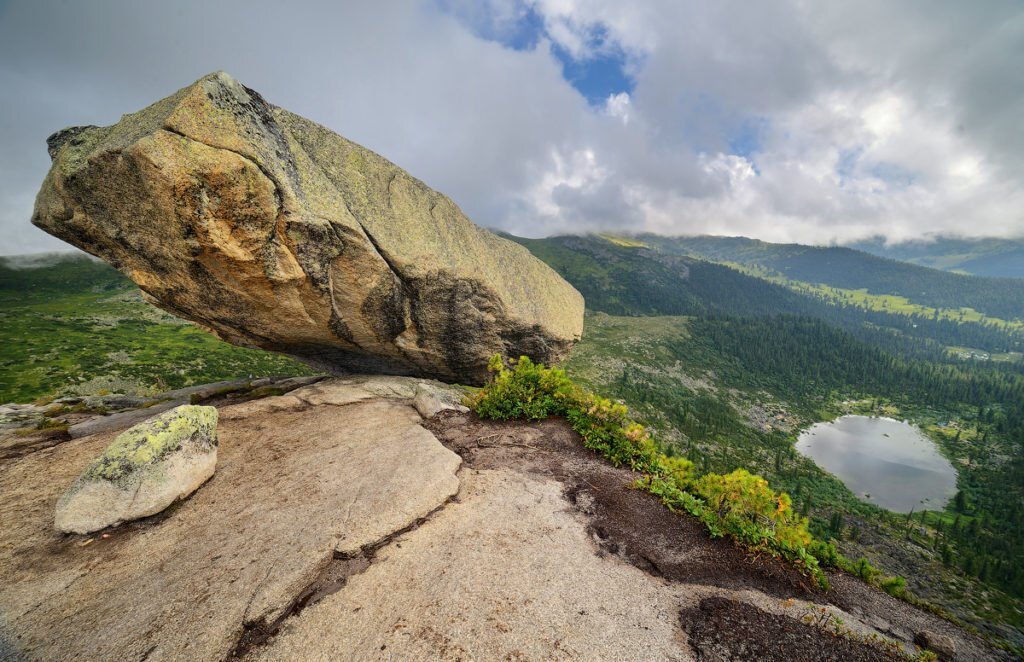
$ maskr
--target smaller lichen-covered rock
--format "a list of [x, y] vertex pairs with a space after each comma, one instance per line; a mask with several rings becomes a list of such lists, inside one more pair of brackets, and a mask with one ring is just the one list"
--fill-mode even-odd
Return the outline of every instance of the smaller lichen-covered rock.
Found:
[[217, 442], [216, 431], [218, 412], [214, 407], [183, 405], [130, 428], [118, 436], [97, 459], [92, 462], [57, 503], [55, 525], [61, 532], [85, 534], [128, 521], [159, 513], [175, 501], [189, 495], [214, 474], [217, 457]]

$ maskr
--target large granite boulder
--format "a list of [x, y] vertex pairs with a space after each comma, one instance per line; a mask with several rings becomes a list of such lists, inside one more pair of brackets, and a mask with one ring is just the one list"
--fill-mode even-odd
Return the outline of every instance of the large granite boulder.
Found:
[[177, 500], [188, 496], [214, 474], [217, 460], [217, 408], [204, 406], [183, 405], [124, 431], [89, 465], [75, 482], [58, 500], [55, 517], [55, 527], [62, 532], [85, 534], [118, 524], [159, 513]]
[[554, 363], [563, 357], [582, 333], [583, 299], [579, 293], [524, 248], [477, 227], [451, 201], [380, 156], [308, 120], [277, 107], [224, 73], [215, 73], [109, 127], [77, 127], [61, 130], [47, 141], [53, 164], [38, 196], [32, 221], [36, 226], [107, 261], [132, 278], [159, 307], [204, 326], [228, 342], [290, 354], [329, 372], [371, 372], [425, 376], [480, 384], [485, 378], [487, 358], [496, 353]]

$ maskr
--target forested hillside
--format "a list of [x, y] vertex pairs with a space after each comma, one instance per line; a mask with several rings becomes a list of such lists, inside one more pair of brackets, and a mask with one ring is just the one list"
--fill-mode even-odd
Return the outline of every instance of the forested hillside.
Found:
[[[888, 572], [904, 575], [912, 589], [982, 625], [986, 619], [1023, 625], [1018, 612], [1024, 592], [1024, 570], [1016, 560], [1024, 553], [1024, 453], [1020, 441], [1024, 432], [1024, 379], [1021, 375], [969, 365], [959, 367], [898, 358], [817, 320], [797, 317], [610, 317], [599, 314], [588, 316], [586, 338], [568, 362], [568, 371], [607, 395], [622, 399], [703, 471], [728, 472], [740, 466], [759, 473], [793, 497], [795, 510], [810, 516], [816, 535], [835, 539], [846, 555], [866, 554]], [[911, 519], [886, 513], [854, 497], [843, 485], [794, 450], [795, 432], [812, 421], [831, 419], [839, 413], [860, 413], [913, 418], [929, 429], [950, 457], [963, 457], [966, 464], [958, 465], [960, 497], [940, 512], [920, 512]], [[988, 592], [972, 586], [970, 581], [984, 582]]]
[[882, 257], [899, 260], [937, 269], [961, 272], [982, 276], [1024, 278], [1024, 239], [968, 239], [939, 237], [932, 240], [910, 241], [891, 245], [881, 238], [853, 243], [848, 247]]
[[638, 239], [671, 254], [696, 255], [712, 260], [760, 267], [789, 279], [851, 290], [866, 289], [869, 293], [902, 296], [912, 302], [931, 307], [948, 309], [971, 308], [987, 315], [1009, 321], [1024, 319], [1024, 282], [1016, 279], [976, 277], [936, 270], [881, 257], [844, 247], [817, 247], [794, 244], [775, 244], [739, 237], [663, 237], [644, 235]]
[[573, 237], [540, 239], [510, 238], [524, 245], [577, 287], [586, 299], [588, 309], [616, 315], [700, 315], [713, 313], [747, 316], [790, 314], [814, 317], [851, 332], [863, 340], [894, 351], [939, 360], [944, 360], [946, 347], [961, 346], [1001, 352], [1024, 347], [1024, 335], [990, 325], [961, 323], [953, 319], [913, 314], [900, 314], [823, 300], [707, 260], [669, 254], [641, 246], [622, 246], [597, 236]]

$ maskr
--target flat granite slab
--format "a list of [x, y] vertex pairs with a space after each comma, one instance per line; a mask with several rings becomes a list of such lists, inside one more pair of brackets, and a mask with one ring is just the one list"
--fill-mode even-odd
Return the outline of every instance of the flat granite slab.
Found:
[[[224, 660], [247, 632], [282, 617], [336, 557], [354, 554], [427, 515], [458, 492], [460, 459], [420, 425], [422, 419], [407, 399], [380, 397], [395, 390], [392, 377], [384, 388], [372, 380], [316, 385], [307, 393], [323, 404], [309, 404], [301, 391], [223, 408], [219, 428], [220, 458], [215, 476], [190, 498], [155, 517], [90, 536], [64, 536], [53, 529], [55, 501], [84, 467], [110, 443], [115, 431], [70, 441], [0, 464], [0, 643], [0, 653], [27, 659], [137, 659]], [[418, 380], [399, 390], [413, 393]]]
[[678, 593], [666, 583], [618, 559], [598, 556], [584, 520], [575, 514], [563, 494], [563, 485], [555, 480], [539, 480], [511, 470], [463, 472], [463, 488], [458, 501], [384, 551], [365, 572], [352, 577], [345, 587], [287, 622], [271, 645], [254, 651], [258, 660], [549, 660], [693, 660], [678, 624]]

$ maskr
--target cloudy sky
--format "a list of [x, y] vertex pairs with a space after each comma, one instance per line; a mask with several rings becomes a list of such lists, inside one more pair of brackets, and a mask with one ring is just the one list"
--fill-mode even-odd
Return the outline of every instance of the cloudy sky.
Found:
[[939, 232], [976, 236], [1024, 236], [1024, 4], [1016, 0], [902, 2], [786, 0], [759, 2], [720, 0], [397, 0], [354, 2], [0, 0], [0, 255], [50, 250], [63, 246], [29, 224], [32, 202], [49, 165], [44, 139], [54, 130], [76, 124], [109, 124], [214, 70], [224, 69], [271, 100], [379, 152], [451, 197], [479, 224], [529, 236], [604, 230], [694, 234], [741, 234], [775, 241], [832, 242], [883, 234], [894, 241]]

